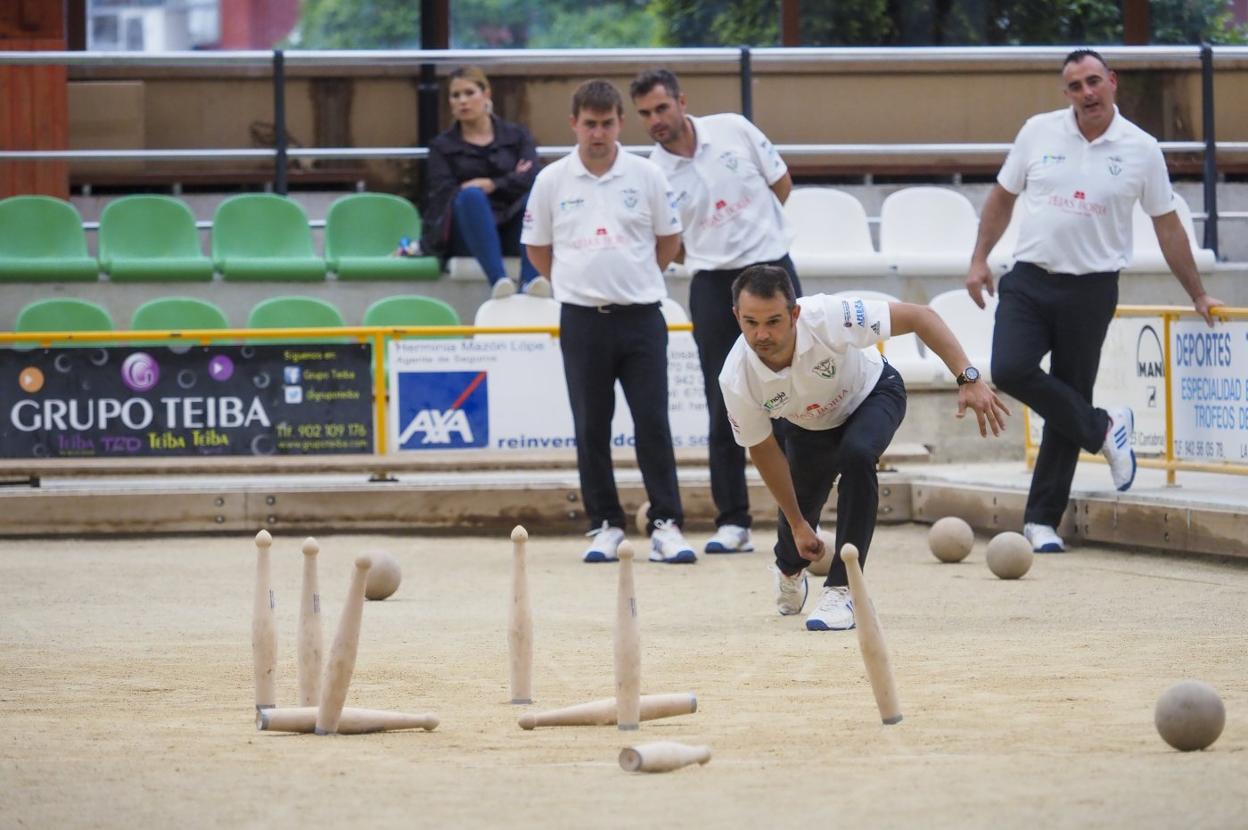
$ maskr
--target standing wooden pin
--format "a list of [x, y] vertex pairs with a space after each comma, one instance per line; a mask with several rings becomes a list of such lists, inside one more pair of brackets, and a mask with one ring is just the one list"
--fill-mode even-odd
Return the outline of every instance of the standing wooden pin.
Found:
[[853, 607], [855, 623], [861, 653], [883, 723], [887, 725], [897, 724], [903, 719], [886, 645], [878, 617], [869, 596], [863, 575], [858, 562], [859, 552], [853, 544], [844, 544], [840, 554], [846, 568]]
[[640, 634], [634, 583], [633, 564], [634, 553], [631, 544], [625, 541], [618, 546], [619, 569], [617, 599], [617, 610], [614, 643], [615, 677], [618, 729], [623, 731], [638, 730], [640, 721]]
[[354, 668], [357, 655], [367, 574], [372, 560], [365, 555], [355, 559], [355, 566], [335, 637], [325, 668], [315, 729], [315, 734], [323, 735], [336, 733]]
[[319, 702], [322, 665], [323, 641], [317, 567], [318, 544], [314, 538], [310, 537], [303, 542], [303, 580], [298, 635], [297, 657], [298, 705], [302, 707], [317, 706]]
[[528, 535], [524, 527], [517, 525], [510, 534], [513, 545], [512, 580], [512, 599], [509, 616], [508, 641], [510, 664], [510, 687], [512, 704], [532, 704], [532, 668], [533, 646], [532, 618], [529, 598], [526, 561], [526, 543]]
[[256, 571], [254, 595], [252, 629], [252, 642], [255, 689], [255, 703], [257, 710], [276, 707], [276, 687], [277, 635], [275, 616], [275, 598], [271, 582], [270, 550], [272, 542], [271, 534], [266, 530], [260, 530], [255, 537], [256, 553]]

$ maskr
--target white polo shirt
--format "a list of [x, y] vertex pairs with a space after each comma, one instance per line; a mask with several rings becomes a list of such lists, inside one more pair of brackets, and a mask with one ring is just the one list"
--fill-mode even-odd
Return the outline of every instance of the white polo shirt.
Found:
[[1162, 153], [1156, 140], [1119, 113], [1117, 107], [1107, 131], [1090, 143], [1079, 132], [1073, 107], [1030, 117], [1021, 130], [996, 180], [1003, 188], [1026, 199], [1028, 211], [1022, 223], [1014, 259], [1036, 264], [1051, 272], [1076, 274], [1119, 271], [1130, 262], [1132, 247], [1132, 212], [1138, 199], [1146, 214], [1156, 217], [1174, 210], [1173, 193]]
[[521, 241], [527, 245], [553, 245], [552, 281], [554, 297], [559, 302], [585, 306], [659, 303], [668, 293], [656, 259], [656, 237], [679, 234], [683, 228], [672, 204], [671, 189], [659, 168], [647, 160], [627, 153], [617, 142], [615, 163], [601, 178], [588, 172], [576, 151], [544, 168], [538, 175], [528, 198]]
[[798, 298], [801, 311], [797, 321], [796, 347], [791, 365], [777, 373], [768, 368], [746, 342], [744, 336], [739, 337], [727, 357], [719, 381], [736, 442], [746, 448], [759, 444], [772, 434], [770, 419], [784, 418], [805, 430], [828, 430], [842, 425], [870, 393], [883, 372], [883, 359], [875, 345], [891, 336], [891, 318], [888, 303], [820, 294]]
[[788, 232], [781, 205], [769, 187], [788, 173], [788, 168], [766, 136], [745, 118], [732, 112], [690, 119], [695, 131], [696, 148], [692, 159], [673, 154], [657, 143], [650, 157], [665, 173], [674, 190], [684, 229], [685, 264], [692, 270], [728, 269], [781, 259], [788, 251]]

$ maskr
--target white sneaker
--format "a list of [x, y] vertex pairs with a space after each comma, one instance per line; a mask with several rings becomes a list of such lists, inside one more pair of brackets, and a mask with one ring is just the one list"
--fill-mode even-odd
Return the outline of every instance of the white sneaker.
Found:
[[1126, 491], [1131, 487], [1136, 473], [1136, 458], [1132, 447], [1134, 423], [1133, 412], [1129, 407], [1107, 410], [1109, 420], [1105, 440], [1101, 452], [1108, 461], [1114, 486], [1120, 491]]
[[847, 587], [837, 587], [825, 586], [821, 599], [806, 621], [806, 629], [814, 631], [839, 630], [853, 629], [855, 624], [852, 601]]
[[526, 284], [523, 289], [525, 294], [536, 297], [549, 298], [552, 296], [552, 287], [550, 281], [546, 278], [542, 276], [538, 276]]
[[618, 561], [617, 550], [619, 545], [625, 538], [625, 532], [620, 528], [612, 527], [605, 520], [601, 528], [589, 532], [584, 535], [594, 538], [590, 546], [583, 555], [583, 562], [590, 563], [613, 562]]
[[491, 292], [492, 299], [504, 299], [513, 295], [516, 293], [516, 287], [514, 282], [509, 278], [504, 278], [500, 279], [493, 284]]
[[788, 616], [800, 613], [808, 596], [808, 583], [807, 574], [804, 568], [792, 576], [786, 575], [778, 567], [773, 564], [771, 568], [775, 578], [775, 602], [780, 615]]
[[1023, 534], [1033, 548], [1035, 553], [1060, 553], [1065, 551], [1064, 543], [1053, 527], [1035, 523], [1025, 523], [1023, 530]]
[[722, 553], [752, 552], [754, 548], [751, 542], [750, 529], [730, 524], [726, 524], [717, 528], [716, 534], [705, 544], [704, 551], [709, 554]]
[[674, 564], [691, 564], [696, 562], [696, 554], [684, 538], [679, 527], [670, 518], [654, 521], [654, 529], [651, 535], [652, 549], [649, 557], [650, 561]]

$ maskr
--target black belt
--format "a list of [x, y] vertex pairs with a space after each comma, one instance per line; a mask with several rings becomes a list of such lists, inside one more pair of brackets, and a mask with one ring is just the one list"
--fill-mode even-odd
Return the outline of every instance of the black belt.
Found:
[[564, 304], [570, 308], [587, 311], [595, 311], [602, 314], [623, 314], [659, 310], [662, 304], [656, 302], [644, 304], [606, 304], [595, 306], [584, 306], [573, 304]]
[[1014, 268], [1038, 274], [1061, 278], [1070, 277], [1075, 277], [1087, 279], [1108, 278], [1118, 277], [1119, 271], [1103, 272], [1091, 272], [1080, 274], [1075, 274], [1060, 272], [1051, 272], [1036, 264], [1024, 261], [1018, 261], [1014, 264]]

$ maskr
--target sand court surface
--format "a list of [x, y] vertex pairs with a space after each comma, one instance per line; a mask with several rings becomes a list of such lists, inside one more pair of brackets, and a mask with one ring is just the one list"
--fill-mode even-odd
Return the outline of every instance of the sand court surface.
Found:
[[[0, 827], [360, 827], [656, 827], [838, 826], [865, 821], [872, 827], [1244, 827], [1248, 796], [1248, 563], [1084, 546], [1064, 556], [1039, 556], [1023, 580], [1000, 582], [985, 567], [983, 534], [962, 564], [940, 564], [927, 550], [927, 525], [881, 526], [865, 571], [887, 638], [905, 719], [898, 726], [881, 726], [853, 632], [805, 632], [803, 618], [776, 615], [768, 569], [774, 529], [756, 533], [757, 554], [702, 557], [695, 567], [636, 563], [644, 693], [695, 691], [700, 707], [694, 715], [644, 723], [636, 734], [601, 726], [520, 730], [519, 714], [611, 696], [616, 567], [579, 563], [583, 539], [534, 533], [528, 547], [534, 630], [534, 707], [508, 705], [507, 625], [512, 544], [506, 537], [318, 536], [326, 648], [331, 643], [355, 556], [374, 549], [392, 552], [403, 569], [402, 585], [391, 599], [365, 604], [359, 654], [347, 706], [437, 713], [438, 730], [324, 738], [255, 731], [250, 640], [254, 548], [250, 536], [0, 541]], [[1216, 687], [1228, 711], [1225, 731], [1209, 751], [1183, 754], [1166, 747], [1153, 727], [1153, 704], [1167, 686], [1188, 677]], [[294, 706], [296, 637], [303, 536], [277, 530], [272, 550], [279, 633], [279, 702]], [[622, 746], [656, 739], [712, 746], [711, 763], [662, 775], [625, 774], [615, 760]]]

